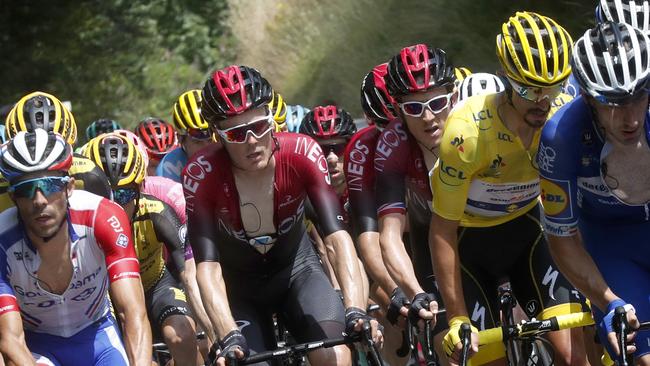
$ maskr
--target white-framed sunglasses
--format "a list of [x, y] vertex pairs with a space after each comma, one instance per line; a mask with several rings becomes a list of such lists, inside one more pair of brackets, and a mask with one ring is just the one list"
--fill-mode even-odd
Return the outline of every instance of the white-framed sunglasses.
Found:
[[439, 114], [449, 106], [453, 93], [437, 96], [425, 102], [413, 101], [404, 102], [398, 104], [401, 110], [407, 115], [414, 117], [421, 117], [427, 107], [433, 114]]
[[249, 133], [257, 139], [260, 139], [270, 132], [273, 128], [273, 116], [270, 114], [262, 118], [254, 120], [250, 122], [225, 129], [216, 129], [219, 136], [225, 141], [231, 143], [236, 143], [240, 144], [245, 143], [248, 137]]

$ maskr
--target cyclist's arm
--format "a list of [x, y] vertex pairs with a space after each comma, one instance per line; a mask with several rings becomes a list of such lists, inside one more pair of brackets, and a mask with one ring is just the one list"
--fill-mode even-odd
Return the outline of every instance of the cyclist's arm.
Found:
[[308, 227], [308, 234], [313, 242], [318, 254], [321, 259], [323, 263], [323, 268], [325, 271], [327, 276], [335, 289], [340, 289], [336, 276], [327, 252], [327, 249], [324, 242], [317, 229], [313, 224]]
[[357, 238], [357, 242], [360, 256], [363, 262], [368, 275], [389, 295], [398, 286], [389, 273], [383, 257], [382, 250], [380, 243], [380, 234], [375, 231], [368, 231], [360, 234]]
[[197, 275], [195, 261], [193, 257], [185, 261], [185, 270], [181, 275], [182, 279], [184, 283], [192, 313], [202, 329], [206, 334], [210, 345], [216, 340], [212, 325], [201, 300], [200, 293], [196, 277]]
[[562, 236], [548, 235], [547, 237], [551, 253], [554, 260], [563, 275], [583, 294], [595, 305], [604, 312], [610, 302], [618, 298], [612, 291], [607, 284], [591, 256], [585, 249], [580, 235], [576, 233], [576, 235], [568, 236]]
[[218, 337], [220, 339], [227, 335], [231, 331], [238, 329], [234, 319], [231, 313], [227, 296], [225, 283], [222, 274], [220, 263], [215, 261], [205, 261], [197, 263], [197, 280], [203, 302], [209, 318]]
[[340, 230], [327, 235], [323, 240], [327, 249], [328, 257], [333, 266], [335, 274], [342, 291], [346, 308], [353, 307], [365, 309], [367, 302], [364, 293], [362, 275], [355, 249], [350, 236], [345, 230]]
[[467, 316], [466, 306], [463, 295], [460, 266], [460, 260], [458, 252], [457, 231], [460, 222], [453, 220], [448, 220], [434, 213], [430, 225], [429, 240], [434, 271], [438, 285], [439, 290], [444, 300], [448, 320], [458, 316]]
[[424, 292], [417, 279], [414, 270], [412, 262], [407, 252], [402, 239], [405, 227], [406, 217], [403, 213], [394, 212], [380, 216], [379, 221], [380, 232], [379, 241], [381, 249], [381, 256], [388, 271], [391, 277], [397, 285], [402, 289], [410, 300], [417, 294]]
[[159, 201], [163, 206], [162, 211], [158, 213], [152, 213], [150, 216], [157, 239], [165, 245], [171, 258], [173, 264], [178, 271], [178, 273], [182, 275], [185, 268], [185, 249], [184, 247], [186, 231], [186, 226], [180, 222], [180, 220], [172, 207], [161, 201]]
[[97, 243], [104, 251], [110, 284], [110, 294], [117, 315], [123, 326], [123, 340], [130, 365], [151, 365], [151, 331], [147, 316], [143, 290], [139, 272], [139, 266], [132, 237], [130, 224], [126, 214], [121, 207], [110, 201], [103, 199], [97, 211], [93, 225]]
[[35, 365], [35, 362], [25, 342], [21, 314], [17, 311], [8, 311], [0, 315], [0, 352], [7, 362], [8, 365]]

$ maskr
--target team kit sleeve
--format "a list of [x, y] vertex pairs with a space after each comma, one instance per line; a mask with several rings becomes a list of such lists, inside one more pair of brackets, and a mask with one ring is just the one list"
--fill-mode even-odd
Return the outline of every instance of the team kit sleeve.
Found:
[[543, 225], [546, 232], [552, 235], [565, 237], [575, 235], [577, 231], [578, 222], [577, 187], [577, 174], [579, 159], [580, 136], [575, 133], [578, 129], [568, 129], [570, 125], [579, 121], [565, 118], [570, 108], [564, 108], [550, 119], [543, 129], [537, 156], [537, 163], [540, 173], [541, 197], [544, 209]]
[[[348, 191], [351, 216], [350, 217], [351, 226], [355, 236], [357, 236], [365, 232], [378, 232], [377, 214], [375, 198], [374, 175], [375, 177], [373, 159], [367, 164], [358, 163], [351, 159], [351, 154], [356, 154], [361, 155], [364, 159], [369, 159], [369, 149], [374, 147], [370, 147], [366, 145], [362, 145], [358, 150], [353, 147], [357, 140], [352, 140], [347, 146], [344, 157], [344, 167], [346, 180]], [[357, 184], [350, 180], [355, 179], [361, 180]], [[360, 171], [362, 168], [366, 173]], [[373, 171], [368, 172], [369, 168]]]
[[395, 123], [384, 130], [378, 139], [375, 151], [374, 165], [375, 171], [375, 191], [376, 213], [378, 218], [391, 213], [406, 214], [406, 185], [405, 181], [407, 173], [407, 166], [409, 157], [408, 146], [408, 138], [405, 131], [400, 131]]
[[163, 206], [162, 212], [151, 214], [151, 219], [156, 236], [160, 242], [164, 243], [168, 250], [172, 259], [174, 265], [179, 272], [184, 271], [185, 260], [184, 251], [184, 246], [186, 234], [186, 226], [180, 222], [180, 220], [172, 207], [161, 201], [160, 202]]
[[127, 278], [140, 278], [140, 274], [139, 263], [136, 255], [130, 222], [124, 210], [118, 205], [106, 199], [102, 199], [98, 206], [93, 225], [95, 238], [97, 243], [104, 252], [106, 260], [106, 264], [109, 275], [109, 281], [114, 282], [120, 279]]
[[439, 158], [433, 169], [429, 173], [430, 187], [432, 191], [433, 212], [447, 220], [460, 221], [465, 209], [472, 178], [475, 173], [480, 167], [478, 147], [478, 129], [474, 121], [452, 114], [448, 120], [442, 138], [439, 151]]
[[0, 250], [0, 316], [6, 313], [15, 311], [19, 311], [19, 307], [14, 293], [12, 289], [7, 275], [8, 269], [6, 254], [5, 250]]

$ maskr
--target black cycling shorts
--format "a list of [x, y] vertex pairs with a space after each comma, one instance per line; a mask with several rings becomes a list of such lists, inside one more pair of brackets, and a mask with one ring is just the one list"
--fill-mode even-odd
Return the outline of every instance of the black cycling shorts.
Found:
[[274, 349], [277, 347], [272, 315], [276, 314], [293, 337], [299, 343], [317, 341], [327, 338], [340, 337], [345, 330], [343, 305], [340, 298], [331, 285], [313, 248], [311, 241], [304, 235], [299, 249], [292, 266], [283, 269], [276, 273], [249, 275], [236, 274], [224, 269], [224, 275], [231, 311], [248, 344], [252, 354]]
[[146, 307], [151, 327], [154, 340], [158, 340], [162, 339], [161, 331], [165, 320], [170, 316], [175, 315], [192, 316], [184, 292], [167, 270], [165, 269], [163, 275], [160, 279], [152, 288], [145, 292]]
[[539, 220], [539, 208], [535, 207], [527, 213], [510, 221], [493, 227], [477, 228], [463, 227], [459, 228], [458, 247], [462, 269], [462, 281], [465, 300], [469, 317], [479, 330], [497, 326], [499, 315], [497, 287], [503, 279], [509, 279], [514, 295], [524, 311], [530, 317], [541, 318], [584, 310], [584, 300], [557, 268], [552, 259]]

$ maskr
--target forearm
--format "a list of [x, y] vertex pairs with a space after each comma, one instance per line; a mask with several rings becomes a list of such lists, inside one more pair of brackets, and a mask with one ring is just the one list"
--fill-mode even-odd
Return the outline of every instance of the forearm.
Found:
[[346, 307], [355, 307], [365, 309], [366, 300], [364, 296], [362, 277], [358, 259], [351, 238], [347, 232], [341, 230], [327, 236], [324, 241], [330, 261], [332, 264], [344, 298], [344, 303]]
[[215, 262], [202, 262], [197, 265], [197, 281], [204, 307], [212, 325], [216, 337], [220, 339], [227, 335], [230, 331], [238, 329], [236, 323], [230, 311], [229, 303], [227, 297], [226, 288], [219, 263]]
[[152, 340], [151, 335], [151, 331], [144, 305], [144, 301], [140, 306], [125, 306], [118, 311], [118, 315], [124, 328], [123, 335], [124, 344], [127, 356], [131, 365], [140, 365], [147, 366], [151, 365], [152, 356], [151, 351]]
[[467, 310], [463, 295], [460, 260], [457, 248], [458, 248], [456, 228], [455, 226], [445, 228], [437, 224], [436, 219], [435, 213], [430, 226], [429, 241], [432, 262], [439, 290], [444, 301], [448, 319], [458, 316], [467, 316]]
[[181, 274], [188, 299], [189, 305], [196, 320], [201, 328], [205, 333], [208, 339], [209, 343], [211, 343], [216, 340], [213, 328], [201, 301], [200, 293], [196, 279], [196, 273], [194, 261], [195, 260], [191, 259], [186, 261], [185, 270]]
[[359, 254], [364, 264], [367, 273], [373, 281], [377, 283], [388, 295], [398, 286], [391, 277], [384, 263], [381, 250], [379, 243], [379, 233], [375, 232], [365, 232], [358, 236], [358, 240]]
[[35, 362], [29, 350], [26, 345], [23, 335], [11, 334], [5, 334], [9, 332], [2, 332], [0, 335], [0, 352], [7, 362], [8, 365], [35, 365]]
[[380, 237], [380, 245], [383, 260], [389, 274], [394, 281], [404, 292], [409, 299], [412, 299], [416, 294], [424, 292], [417, 279], [411, 259], [406, 251], [402, 238], [402, 233], [391, 230], [382, 230]]
[[561, 237], [548, 235], [548, 241], [550, 250], [553, 258], [556, 264], [564, 276], [582, 293], [595, 305], [602, 310], [606, 309], [608, 303], [617, 298], [607, 284], [591, 256], [585, 249], [580, 236], [576, 235], [569, 237]]
[[328, 257], [327, 251], [325, 245], [316, 228], [312, 225], [311, 229], [309, 234], [315, 244], [316, 250], [324, 265], [323, 266], [327, 276], [335, 289], [340, 289], [340, 285], [339, 285], [331, 263]]

